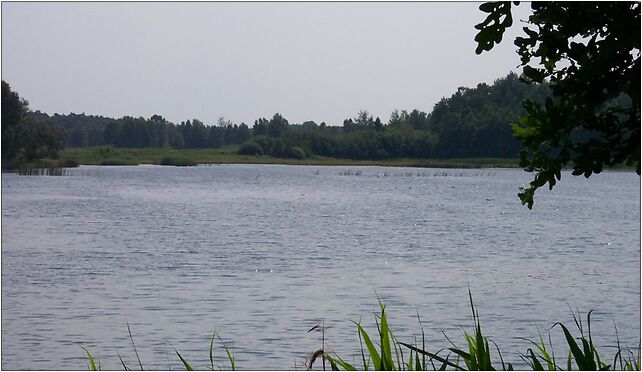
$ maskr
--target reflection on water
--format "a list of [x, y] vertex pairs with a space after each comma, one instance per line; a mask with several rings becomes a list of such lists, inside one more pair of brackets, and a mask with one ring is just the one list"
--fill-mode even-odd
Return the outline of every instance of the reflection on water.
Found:
[[[240, 369], [291, 369], [320, 344], [317, 336], [306, 331], [322, 320], [330, 327], [326, 334], [327, 345], [349, 359], [357, 353], [358, 340], [352, 320], [362, 319], [369, 326], [379, 297], [388, 305], [392, 326], [400, 340], [409, 340], [418, 332], [416, 313], [421, 315], [430, 345], [437, 349], [448, 345], [439, 331], [461, 340], [461, 328], [470, 324], [467, 290], [469, 282], [485, 329], [515, 363], [528, 346], [520, 337], [536, 338], [538, 329], [544, 332], [556, 321], [573, 322], [568, 308], [595, 309], [593, 330], [601, 346], [615, 343], [614, 319], [621, 339], [636, 347], [640, 331], [640, 177], [630, 173], [604, 173], [587, 180], [566, 175], [553, 192], [540, 191], [533, 212], [518, 204], [517, 188], [531, 179], [521, 170], [459, 170], [364, 167], [314, 167], [248, 165], [179, 168], [150, 166], [126, 167], [79, 167], [65, 177], [30, 177], [2, 174], [2, 369], [85, 369], [81, 345], [90, 348], [107, 368], [119, 368], [118, 352], [130, 366], [137, 364], [129, 343], [126, 324], [130, 325], [145, 368], [181, 368], [168, 341], [196, 367], [207, 367], [210, 335], [216, 330], [233, 350]], [[222, 350], [214, 357], [224, 366]]]

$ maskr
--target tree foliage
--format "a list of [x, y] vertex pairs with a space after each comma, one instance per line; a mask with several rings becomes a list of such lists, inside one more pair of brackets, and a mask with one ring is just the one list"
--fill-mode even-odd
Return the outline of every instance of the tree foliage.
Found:
[[[640, 2], [531, 2], [532, 13], [523, 29], [525, 36], [516, 38], [514, 42], [517, 47], [523, 69], [523, 80], [530, 83], [548, 82], [553, 94], [542, 103], [526, 100], [524, 106], [526, 113], [513, 128], [515, 136], [522, 141], [524, 147], [520, 154], [520, 164], [529, 172], [536, 172], [528, 188], [521, 188], [519, 195], [522, 202], [532, 209], [534, 192], [547, 183], [550, 190], [561, 178], [561, 169], [568, 164], [573, 167], [572, 175], [583, 175], [588, 178], [594, 173], [600, 173], [605, 166], [610, 167], [619, 164], [635, 165], [640, 175]], [[482, 4], [479, 9], [488, 14], [486, 19], [475, 27], [479, 30], [475, 39], [478, 43], [477, 54], [490, 50], [501, 41], [504, 30], [512, 25], [511, 6], [518, 2], [494, 2]]]
[[43, 158], [58, 158], [59, 151], [63, 148], [62, 132], [48, 122], [37, 117], [27, 115], [28, 109], [28, 102], [20, 98], [18, 94], [12, 91], [8, 83], [2, 80], [2, 134], [2, 169], [9, 169], [16, 168]]

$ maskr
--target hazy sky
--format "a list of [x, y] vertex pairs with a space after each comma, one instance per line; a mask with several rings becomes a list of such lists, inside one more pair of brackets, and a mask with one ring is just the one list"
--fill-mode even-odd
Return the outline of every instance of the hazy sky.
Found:
[[[281, 113], [291, 124], [311, 120], [337, 125], [363, 108], [386, 121], [393, 109], [418, 109], [429, 112], [438, 100], [455, 92], [458, 87], [492, 81], [516, 70], [519, 62], [512, 40], [521, 27], [516, 24], [500, 46], [480, 56], [475, 54], [475, 25], [485, 18], [477, 3], [256, 3], [150, 3], [2, 2], [2, 79], [30, 103], [30, 107], [50, 114], [75, 112], [119, 117], [126, 115], [147, 117], [158, 113], [174, 123], [195, 117], [211, 125], [221, 116], [238, 123], [252, 124], [256, 118]], [[519, 19], [526, 19], [529, 6], [523, 4], [516, 8]]]

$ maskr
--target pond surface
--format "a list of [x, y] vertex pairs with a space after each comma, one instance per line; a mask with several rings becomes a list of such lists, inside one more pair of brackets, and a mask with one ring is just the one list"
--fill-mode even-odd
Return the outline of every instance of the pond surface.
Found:
[[[81, 346], [87, 347], [105, 368], [121, 369], [117, 352], [130, 367], [138, 367], [127, 333], [127, 322], [145, 369], [181, 369], [174, 347], [196, 368], [207, 369], [210, 337], [215, 330], [233, 351], [239, 369], [288, 369], [301, 368], [306, 355], [321, 345], [321, 334], [307, 331], [322, 320], [327, 327], [325, 344], [347, 360], [360, 360], [355, 322], [360, 319], [368, 331], [376, 332], [373, 314], [379, 297], [387, 306], [392, 327], [400, 341], [409, 341], [420, 332], [416, 314], [421, 316], [430, 351], [449, 346], [441, 330], [462, 347], [462, 326], [470, 330], [469, 284], [479, 312], [484, 333], [498, 344], [507, 360], [519, 365], [519, 352], [525, 352], [530, 345], [519, 337], [535, 338], [560, 320], [574, 330], [570, 308], [585, 312], [594, 308], [592, 333], [602, 351], [615, 344], [614, 320], [622, 342], [636, 349], [640, 336], [640, 177], [630, 172], [606, 172], [586, 179], [565, 174], [553, 191], [539, 190], [533, 211], [520, 205], [517, 190], [532, 176], [520, 170], [286, 166], [274, 165], [226, 165], [183, 168], [151, 166], [123, 167], [80, 167], [61, 177], [2, 175], [2, 369], [87, 369]], [[222, 349], [216, 347], [215, 363], [228, 369]], [[554, 345], [564, 346], [558, 326], [551, 331]]]

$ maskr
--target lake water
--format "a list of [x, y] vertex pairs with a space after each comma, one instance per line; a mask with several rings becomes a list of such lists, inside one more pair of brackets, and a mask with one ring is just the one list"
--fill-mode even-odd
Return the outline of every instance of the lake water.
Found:
[[[105, 368], [121, 368], [117, 352], [130, 367], [138, 367], [127, 333], [128, 322], [145, 369], [181, 369], [174, 347], [196, 368], [207, 369], [210, 336], [216, 330], [233, 352], [240, 369], [292, 369], [301, 367], [306, 355], [321, 344], [320, 334], [306, 331], [323, 320], [327, 345], [349, 361], [357, 357], [359, 343], [353, 322], [361, 319], [368, 330], [375, 332], [373, 315], [379, 297], [385, 303], [398, 339], [409, 342], [419, 331], [415, 314], [420, 313], [431, 351], [449, 346], [441, 331], [461, 346], [463, 326], [470, 330], [469, 284], [481, 318], [482, 330], [499, 345], [508, 361], [519, 364], [518, 351], [525, 352], [529, 344], [519, 337], [535, 338], [560, 320], [574, 330], [570, 307], [584, 312], [594, 308], [592, 330], [599, 348], [609, 356], [615, 341], [614, 320], [621, 340], [636, 348], [640, 339], [640, 177], [630, 172], [606, 172], [587, 179], [566, 174], [553, 191], [539, 190], [533, 211], [519, 204], [517, 190], [532, 176], [520, 170], [485, 169], [481, 170], [259, 165], [227, 165], [181, 168], [153, 166], [119, 167], [81, 167], [62, 177], [39, 177], [2, 174], [2, 369], [83, 369], [88, 367], [81, 346], [87, 347]], [[564, 346], [558, 326], [552, 330], [554, 345]], [[215, 348], [215, 362], [225, 368], [222, 348]]]

